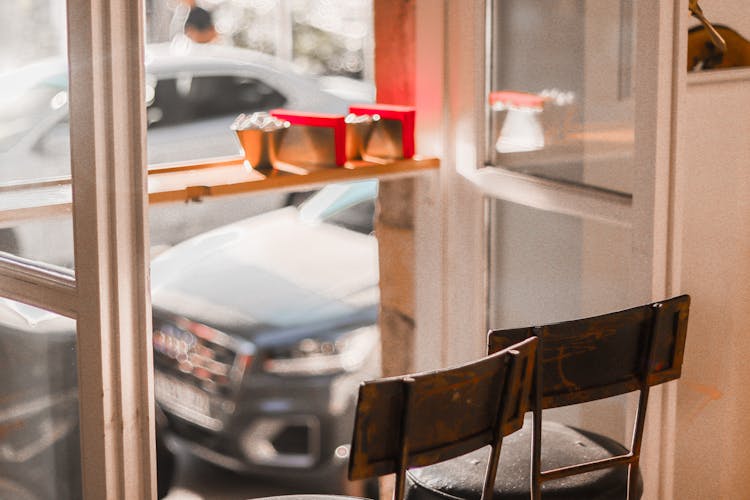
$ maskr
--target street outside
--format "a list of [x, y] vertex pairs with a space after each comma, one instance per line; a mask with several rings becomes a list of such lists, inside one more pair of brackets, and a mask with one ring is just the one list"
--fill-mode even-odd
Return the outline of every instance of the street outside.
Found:
[[241, 498], [255, 498], [275, 495], [311, 492], [305, 489], [306, 484], [296, 484], [287, 480], [275, 482], [268, 478], [241, 475], [213, 465], [191, 455], [183, 449], [176, 449], [177, 465], [175, 482], [165, 500], [235, 500]]

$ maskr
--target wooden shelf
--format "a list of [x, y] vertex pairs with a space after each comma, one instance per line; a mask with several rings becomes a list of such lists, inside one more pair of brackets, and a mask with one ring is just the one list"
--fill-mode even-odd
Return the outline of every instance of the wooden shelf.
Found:
[[329, 183], [371, 178], [389, 178], [414, 175], [422, 171], [434, 169], [439, 166], [439, 159], [416, 157], [408, 160], [397, 160], [380, 162], [364, 161], [351, 161], [340, 167], [303, 166], [287, 164], [279, 164], [277, 169], [263, 171], [246, 168], [243, 164], [242, 158], [238, 158], [176, 167], [157, 168], [150, 171], [148, 179], [149, 199], [151, 203], [195, 200], [208, 196], [221, 196], [276, 189], [288, 189], [314, 187]]
[[[271, 190], [289, 190], [313, 188], [330, 183], [376, 178], [388, 179], [413, 176], [439, 167], [439, 159], [418, 157], [407, 160], [379, 161], [351, 161], [340, 167], [316, 167], [285, 164], [277, 165], [278, 169], [262, 171], [246, 168], [241, 156], [188, 164], [154, 166], [149, 168], [148, 182], [149, 200], [151, 204], [159, 203], [197, 201], [206, 197], [234, 195]], [[70, 212], [71, 193], [70, 178], [58, 178], [34, 182], [0, 185], [0, 226], [9, 226], [20, 220], [64, 214]]]

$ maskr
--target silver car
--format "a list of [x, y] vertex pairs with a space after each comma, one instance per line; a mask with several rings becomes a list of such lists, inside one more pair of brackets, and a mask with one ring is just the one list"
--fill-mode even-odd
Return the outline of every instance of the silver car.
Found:
[[[352, 102], [371, 102], [374, 96], [374, 88], [368, 84], [339, 77], [316, 79], [297, 72], [291, 64], [268, 55], [244, 49], [208, 44], [158, 44], [146, 48], [147, 148], [149, 165], [190, 161], [239, 154], [239, 145], [229, 127], [238, 114], [266, 110], [279, 107], [315, 112], [344, 113]], [[43, 61], [0, 78], [0, 183], [35, 180], [67, 174], [70, 157], [66, 62], [60, 59]], [[201, 203], [157, 205], [150, 209], [151, 239], [153, 245], [171, 245], [214, 227], [287, 204], [287, 194], [276, 193], [207, 200]], [[72, 264], [71, 227], [54, 220], [28, 222], [18, 227], [0, 229], [0, 249], [32, 258], [63, 265]]]

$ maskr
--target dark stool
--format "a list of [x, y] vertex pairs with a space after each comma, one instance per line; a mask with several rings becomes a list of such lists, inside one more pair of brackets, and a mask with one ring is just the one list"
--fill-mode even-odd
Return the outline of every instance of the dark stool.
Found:
[[[487, 450], [481, 449], [455, 459], [422, 468], [411, 469], [407, 473], [407, 500], [444, 500], [451, 497], [470, 500], [479, 498], [484, 478]], [[544, 443], [541, 459], [544, 466], [552, 468], [585, 461], [596, 460], [628, 452], [626, 448], [612, 439], [566, 426], [556, 422], [543, 422], [542, 439]], [[531, 457], [531, 420], [527, 419], [526, 425], [519, 431], [504, 438], [495, 486], [495, 499], [510, 500], [528, 500]], [[546, 483], [542, 490], [544, 499], [565, 500], [578, 500], [582, 498], [600, 500], [624, 498], [627, 492], [627, 465], [564, 478]], [[642, 484], [639, 479], [638, 497], [642, 491]]]
[[310, 494], [293, 494], [291, 495], [287, 495], [257, 498], [252, 500], [367, 500], [360, 497], [356, 497], [336, 495]]

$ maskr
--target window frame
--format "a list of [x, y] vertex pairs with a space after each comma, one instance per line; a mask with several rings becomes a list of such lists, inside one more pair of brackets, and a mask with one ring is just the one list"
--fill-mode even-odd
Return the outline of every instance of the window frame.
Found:
[[[79, 375], [81, 408], [83, 486], [85, 498], [154, 498], [155, 477], [150, 299], [147, 262], [145, 140], [143, 3], [126, 0], [68, 0], [73, 204], [76, 260], [76, 279], [51, 273], [15, 259], [0, 258], [0, 294], [52, 310], [78, 320]], [[420, 111], [417, 130], [421, 153], [444, 158], [443, 168], [419, 182], [415, 220], [416, 366], [453, 363], [483, 354], [486, 325], [486, 278], [487, 254], [484, 198], [478, 182], [466, 174], [481, 168], [484, 155], [484, 81], [482, 70], [486, 38], [484, 2], [444, 2], [434, 4], [416, 3], [416, 103]], [[667, 166], [643, 192], [650, 199], [667, 193], [653, 212], [638, 216], [650, 226], [671, 211], [668, 157], [672, 131], [668, 122], [651, 149], [650, 163]], [[671, 57], [671, 39], [664, 40], [658, 22], [672, 23], [670, 10], [679, 7], [679, 0], [654, 7], [657, 17], [642, 20], [655, 25], [660, 38], [659, 52], [651, 59], [655, 103], [669, 107], [670, 77], [660, 84], [658, 79], [664, 76], [663, 57]], [[667, 287], [667, 233], [643, 242], [640, 249], [649, 263], [642, 272], [651, 277], [649, 294], [661, 296]], [[655, 128], [664, 124], [665, 114], [660, 111]]]
[[[67, 0], [71, 179], [44, 180], [43, 185], [72, 186], [72, 204], [57, 204], [23, 216], [73, 210], [75, 274], [51, 271], [49, 267], [15, 257], [0, 256], [0, 295], [53, 311], [77, 321], [77, 339], [81, 452], [82, 488], [84, 498], [156, 498], [152, 337], [149, 277], [147, 217], [148, 201], [145, 136], [146, 130], [144, 47], [144, 4], [128, 0]], [[278, 182], [269, 188], [316, 187], [330, 182], [367, 178], [409, 178], [419, 171], [436, 169], [438, 160], [430, 158], [353, 168], [347, 172], [337, 168], [320, 175], [297, 176], [309, 179]]]
[[[485, 166], [488, 113], [486, 100], [488, 36], [485, 2], [444, 2], [444, 35], [432, 25], [420, 28], [431, 14], [417, 8], [417, 44], [439, 47], [444, 46], [443, 79], [429, 82], [441, 88], [444, 96], [440, 133], [445, 144], [442, 155], [441, 182], [437, 189], [442, 212], [439, 234], [420, 242], [416, 258], [417, 272], [432, 261], [438, 272], [430, 276], [427, 285], [440, 290], [417, 295], [417, 310], [428, 313], [417, 317], [416, 360], [439, 356], [443, 363], [463, 361], [483, 354], [488, 317], [476, 305], [486, 306], [489, 256], [485, 231], [475, 220], [487, 220], [475, 200], [493, 196], [517, 196], [512, 201], [536, 208], [628, 225], [639, 237], [634, 239], [629, 289], [634, 301], [656, 300], [682, 292], [675, 274], [680, 262], [681, 214], [684, 173], [676, 163], [677, 119], [684, 86], [684, 69], [675, 61], [684, 61], [687, 11], [685, 1], [637, 2], [635, 12], [638, 34], [635, 47], [640, 76], [636, 83], [636, 148], [634, 160], [635, 177], [643, 180], [635, 188], [631, 200], [594, 189], [580, 188]], [[642, 458], [645, 487], [658, 498], [671, 498], [674, 474], [674, 436], [677, 386], [670, 384], [651, 392], [652, 402]], [[418, 214], [430, 204], [429, 197], [422, 199]], [[437, 324], [436, 315], [442, 322], [430, 331], [419, 326]], [[435, 343], [434, 332], [440, 332], [440, 343]], [[441, 257], [429, 256], [439, 248]], [[429, 133], [429, 126], [419, 133]]]
[[0, 294], [77, 320], [78, 383], [81, 442], [82, 493], [85, 498], [154, 498], [156, 494], [150, 299], [147, 256], [148, 240], [145, 218], [147, 206], [145, 158], [143, 3], [126, 0], [67, 0], [71, 158], [75, 263], [75, 276], [18, 258], [0, 256]]
[[80, 302], [78, 313], [79, 391], [81, 418], [82, 469], [84, 496], [88, 498], [154, 498], [156, 492], [153, 381], [153, 365], [148, 267], [147, 198], [145, 161], [144, 4], [127, 0], [69, 0], [67, 4], [70, 88], [71, 149], [76, 278]]

